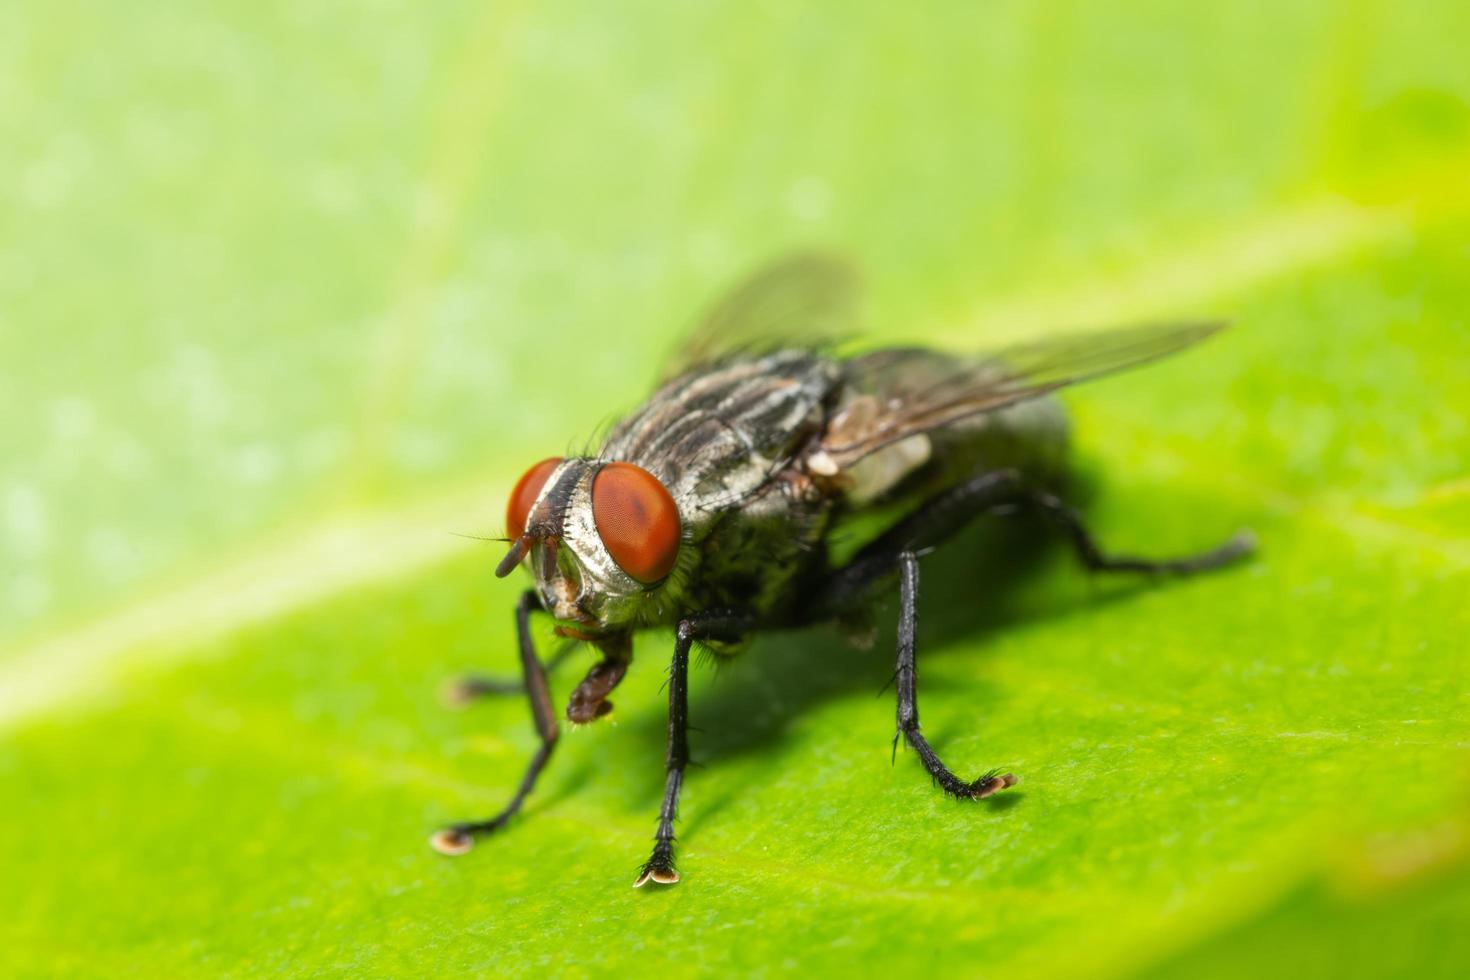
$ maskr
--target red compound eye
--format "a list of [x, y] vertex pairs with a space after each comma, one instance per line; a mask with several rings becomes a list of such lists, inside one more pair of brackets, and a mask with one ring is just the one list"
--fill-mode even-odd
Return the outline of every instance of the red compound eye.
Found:
[[592, 485], [593, 518], [598, 533], [612, 558], [630, 577], [643, 584], [653, 584], [666, 577], [674, 566], [679, 549], [681, 524], [677, 506], [668, 491], [658, 479], [644, 469], [629, 463], [609, 463], [599, 471]]
[[511, 492], [507, 508], [506, 521], [507, 535], [514, 541], [524, 534], [531, 510], [550, 476], [561, 462], [561, 458], [549, 458], [536, 464], [526, 471]]

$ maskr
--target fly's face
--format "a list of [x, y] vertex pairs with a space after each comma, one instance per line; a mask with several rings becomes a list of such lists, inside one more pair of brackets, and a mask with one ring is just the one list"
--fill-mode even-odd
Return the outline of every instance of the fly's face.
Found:
[[580, 458], [550, 459], [537, 463], [524, 474], [511, 493], [507, 509], [507, 533], [512, 539], [511, 549], [496, 571], [502, 577], [527, 558], [545, 608], [558, 620], [591, 633], [633, 624], [664, 589], [679, 560], [683, 526], [677, 506], [667, 488], [651, 473], [630, 463]]

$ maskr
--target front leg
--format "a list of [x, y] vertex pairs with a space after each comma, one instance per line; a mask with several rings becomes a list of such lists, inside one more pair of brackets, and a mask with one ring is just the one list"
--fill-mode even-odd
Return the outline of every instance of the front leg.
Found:
[[732, 610], [720, 610], [701, 613], [682, 620], [676, 628], [676, 641], [669, 674], [669, 708], [666, 787], [661, 807], [653, 852], [636, 879], [633, 887], [640, 887], [651, 881], [660, 884], [674, 884], [680, 879], [674, 864], [674, 821], [676, 817], [684, 769], [688, 762], [688, 716], [687, 689], [689, 652], [695, 642], [706, 640], [735, 642], [753, 626], [751, 616]]
[[534, 786], [537, 778], [549, 759], [558, 738], [558, 729], [551, 703], [544, 669], [536, 655], [529, 625], [529, 613], [541, 605], [536, 593], [528, 590], [522, 596], [516, 607], [517, 635], [525, 688], [541, 744], [531, 761], [514, 796], [499, 813], [487, 819], [453, 824], [435, 833], [430, 839], [430, 845], [442, 854], [453, 856], [465, 853], [471, 849], [475, 836], [487, 835], [498, 830], [517, 813]]

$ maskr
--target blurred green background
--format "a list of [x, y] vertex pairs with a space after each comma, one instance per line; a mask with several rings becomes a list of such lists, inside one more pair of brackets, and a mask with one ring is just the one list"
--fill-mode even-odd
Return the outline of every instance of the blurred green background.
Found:
[[[0, 7], [0, 811], [0, 960], [7, 975], [457, 975], [939, 970], [1030, 976], [1463, 975], [1470, 970], [1470, 791], [1465, 687], [1470, 557], [1470, 83], [1463, 2], [1208, 4], [1130, 3], [9, 4]], [[1215, 577], [1136, 590], [1089, 580], [1052, 551], [976, 574], [975, 550], [926, 565], [925, 729], [962, 772], [1003, 764], [1024, 780], [1010, 803], [959, 808], [937, 797], [911, 757], [889, 766], [888, 642], [855, 652], [825, 633], [765, 639], [745, 658], [694, 677], [695, 769], [683, 801], [682, 885], [652, 894], [627, 888], [652, 832], [662, 780], [663, 636], [645, 637], [613, 722], [572, 735], [514, 831], [450, 862], [422, 844], [436, 823], [495, 809], [535, 743], [520, 703], [449, 714], [435, 700], [440, 682], [464, 668], [512, 671], [510, 604], [520, 583], [491, 578], [498, 550], [457, 534], [498, 534], [506, 489], [529, 462], [571, 446], [646, 394], [664, 351], [723, 285], [778, 253], [814, 244], [845, 252], [868, 274], [874, 335], [964, 347], [1076, 325], [1193, 314], [1229, 314], [1237, 329], [1189, 357], [1071, 394], [1099, 533], [1123, 551], [1184, 551], [1249, 523], [1265, 541], [1259, 562]], [[563, 699], [578, 667], [552, 679]]]

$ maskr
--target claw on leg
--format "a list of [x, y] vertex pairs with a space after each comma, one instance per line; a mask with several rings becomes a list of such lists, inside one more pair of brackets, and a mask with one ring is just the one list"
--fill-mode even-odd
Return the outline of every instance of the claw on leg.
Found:
[[970, 787], [969, 798], [977, 800], [986, 798], [1000, 791], [1016, 785], [1018, 779], [1011, 773], [998, 774], [990, 773], [976, 780]]
[[435, 832], [429, 839], [429, 844], [432, 849], [441, 854], [448, 856], [457, 856], [465, 854], [472, 849], [474, 842], [473, 835], [460, 827], [448, 827]]
[[673, 865], [671, 857], [662, 857], [656, 854], [642, 868], [632, 887], [639, 888], [650, 882], [662, 885], [672, 885], [680, 880], [679, 874]]

